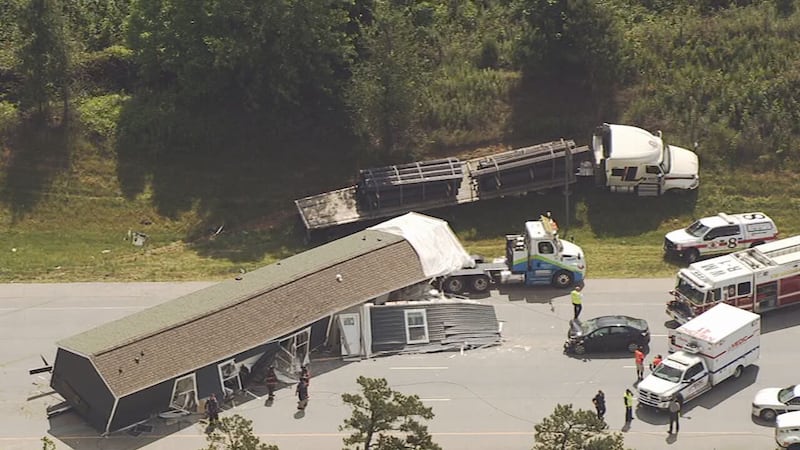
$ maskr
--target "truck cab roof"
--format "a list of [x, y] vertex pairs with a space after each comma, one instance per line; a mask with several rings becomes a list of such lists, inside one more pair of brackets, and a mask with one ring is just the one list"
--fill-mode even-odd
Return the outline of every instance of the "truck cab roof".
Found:
[[661, 162], [663, 146], [662, 138], [643, 129], [636, 127], [627, 125], [605, 124], [602, 126], [610, 131], [610, 142], [603, 143], [611, 148], [603, 149], [603, 152], [607, 158], [615, 160], [623, 160], [633, 164], [658, 164]]

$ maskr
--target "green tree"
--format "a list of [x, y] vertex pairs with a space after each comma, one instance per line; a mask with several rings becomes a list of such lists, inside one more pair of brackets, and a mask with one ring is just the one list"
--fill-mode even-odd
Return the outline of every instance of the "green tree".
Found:
[[64, 20], [62, 7], [59, 0], [31, 0], [21, 9], [18, 23], [23, 41], [19, 51], [17, 72], [21, 75], [23, 81], [21, 100], [24, 109], [34, 109], [40, 117], [45, 117], [45, 113], [49, 112], [51, 102], [61, 100], [63, 107], [63, 117], [67, 117], [69, 101], [69, 68], [70, 56], [68, 35]]
[[517, 50], [519, 64], [526, 72], [560, 77], [583, 78], [595, 92], [600, 86], [613, 85], [618, 82], [618, 78], [625, 75], [628, 59], [621, 25], [612, 1], [578, 0], [520, 0], [518, 4], [526, 27]]
[[238, 415], [221, 418], [219, 424], [215, 426], [213, 431], [208, 434], [206, 438], [209, 445], [203, 450], [278, 450], [278, 446], [261, 443], [259, 438], [253, 434], [252, 421], [246, 419]]
[[45, 436], [41, 438], [42, 446], [42, 450], [54, 450], [56, 449], [55, 444], [49, 437]]
[[[434, 416], [432, 409], [424, 406], [416, 395], [407, 396], [389, 388], [387, 380], [382, 378], [377, 379], [360, 376], [357, 380], [364, 394], [343, 394], [341, 399], [353, 409], [352, 416], [344, 421], [344, 425], [339, 427], [340, 430], [354, 430], [351, 435], [343, 439], [345, 446], [359, 448], [381, 450], [440, 450], [439, 446], [433, 442], [426, 426], [421, 424], [416, 418], [431, 420]], [[397, 437], [396, 432], [406, 433], [404, 438]]]
[[352, 69], [352, 79], [346, 95], [346, 99], [353, 121], [355, 134], [362, 138], [368, 149], [372, 151], [379, 161], [390, 162], [409, 159], [413, 154], [415, 147], [424, 139], [418, 121], [422, 100], [426, 94], [426, 82], [430, 74], [430, 63], [424, 43], [418, 39], [409, 8], [392, 5], [388, 0], [376, 0], [366, 20], [362, 21], [359, 45], [362, 53]]
[[598, 418], [594, 412], [583, 410], [573, 410], [572, 404], [564, 405], [558, 404], [551, 415], [543, 419], [541, 423], [535, 425], [535, 439], [534, 450], [624, 450], [623, 436], [619, 433], [607, 433], [607, 426], [604, 421]]

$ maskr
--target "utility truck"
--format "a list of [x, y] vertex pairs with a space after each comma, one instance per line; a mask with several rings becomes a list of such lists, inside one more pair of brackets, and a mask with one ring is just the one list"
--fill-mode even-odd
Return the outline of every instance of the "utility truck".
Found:
[[730, 377], [739, 378], [745, 368], [757, 361], [760, 353], [760, 315], [725, 304], [719, 304], [678, 328], [669, 332], [669, 349], [672, 353], [661, 362], [638, 386], [639, 404], [667, 410], [671, 398], [676, 397], [685, 402], [697, 397]]
[[[612, 192], [632, 193], [642, 196], [657, 196], [670, 191], [684, 191], [696, 189], [699, 185], [699, 163], [697, 155], [692, 151], [665, 143], [660, 130], [654, 134], [640, 128], [627, 125], [618, 125], [605, 123], [594, 131], [592, 143], [597, 184], [605, 186]], [[584, 162], [584, 173], [588, 173], [588, 168]]]
[[773, 220], [762, 212], [752, 212], [750, 213], [732, 214], [720, 213], [715, 216], [706, 217], [695, 221], [685, 229], [671, 231], [665, 235], [664, 246], [664, 251], [667, 257], [683, 257], [690, 263], [697, 261], [701, 256], [718, 255], [763, 244], [778, 239], [778, 230]]
[[670, 293], [673, 297], [667, 304], [666, 313], [679, 323], [684, 323], [719, 303], [723, 302], [744, 309], [759, 313], [795, 304], [800, 303], [800, 236], [794, 236], [725, 255], [694, 263], [678, 271], [676, 286]]
[[558, 236], [556, 223], [550, 217], [542, 215], [539, 220], [526, 222], [523, 234], [506, 235], [506, 255], [491, 262], [485, 262], [480, 258], [475, 258], [474, 264], [451, 273], [441, 279], [443, 291], [454, 293], [459, 293], [464, 291], [481, 292], [487, 291], [492, 283], [508, 284], [515, 283], [522, 283], [529, 286], [540, 285], [551, 285], [560, 289], [583, 282], [587, 267], [582, 249], [575, 244], [564, 240]]

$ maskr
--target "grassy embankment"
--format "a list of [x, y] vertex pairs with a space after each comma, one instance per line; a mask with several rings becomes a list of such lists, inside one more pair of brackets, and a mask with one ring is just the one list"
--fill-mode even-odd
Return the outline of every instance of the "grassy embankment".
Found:
[[[9, 206], [0, 210], [0, 282], [67, 281], [97, 281], [221, 279], [243, 270], [251, 270], [307, 248], [291, 201], [298, 196], [337, 187], [330, 179], [317, 188], [308, 182], [316, 177], [287, 171], [275, 185], [284, 187], [251, 195], [266, 197], [267, 212], [251, 211], [249, 215], [263, 219], [232, 225], [221, 219], [210, 220], [199, 200], [167, 214], [155, 203], [152, 188], [129, 200], [121, 193], [113, 157], [79, 144], [80, 158], [73, 156], [68, 170], [59, 171], [44, 185], [31, 185], [31, 181], [43, 173], [4, 172], [2, 178]], [[492, 256], [503, 255], [503, 234], [519, 232], [523, 222], [551, 209], [566, 237], [572, 237], [586, 252], [591, 277], [671, 277], [678, 267], [662, 259], [661, 245], [665, 232], [686, 225], [692, 218], [719, 212], [765, 211], [775, 219], [784, 237], [800, 232], [800, 185], [797, 175], [786, 173], [757, 174], [743, 170], [733, 173], [714, 173], [704, 167], [701, 187], [697, 195], [641, 199], [630, 196], [614, 195], [587, 188], [575, 189], [570, 199], [571, 218], [567, 224], [564, 197], [557, 193], [505, 199], [460, 206], [429, 212], [449, 221], [469, 252]], [[150, 237], [145, 247], [134, 247], [128, 239], [128, 230], [147, 233]], [[207, 180], [230, 175], [209, 173]], [[224, 224], [221, 233], [213, 235]]]

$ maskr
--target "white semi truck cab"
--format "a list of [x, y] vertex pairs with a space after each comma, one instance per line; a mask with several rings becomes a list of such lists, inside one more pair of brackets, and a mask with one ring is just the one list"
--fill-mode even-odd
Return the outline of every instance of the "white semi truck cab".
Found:
[[709, 390], [729, 377], [739, 378], [745, 368], [757, 361], [760, 353], [760, 315], [722, 303], [714, 307], [675, 330], [670, 330], [669, 345], [670, 351], [674, 351], [638, 385], [639, 404], [661, 409], [667, 409], [671, 398], [678, 396], [687, 402]]
[[696, 189], [699, 185], [699, 162], [696, 154], [688, 149], [666, 144], [663, 140], [661, 132], [651, 133], [643, 129], [627, 125], [618, 125], [606, 123], [596, 129], [592, 139], [592, 149], [595, 161], [595, 173], [598, 184], [606, 185], [611, 192], [633, 193], [642, 196], [657, 196], [670, 191], [684, 191]]

